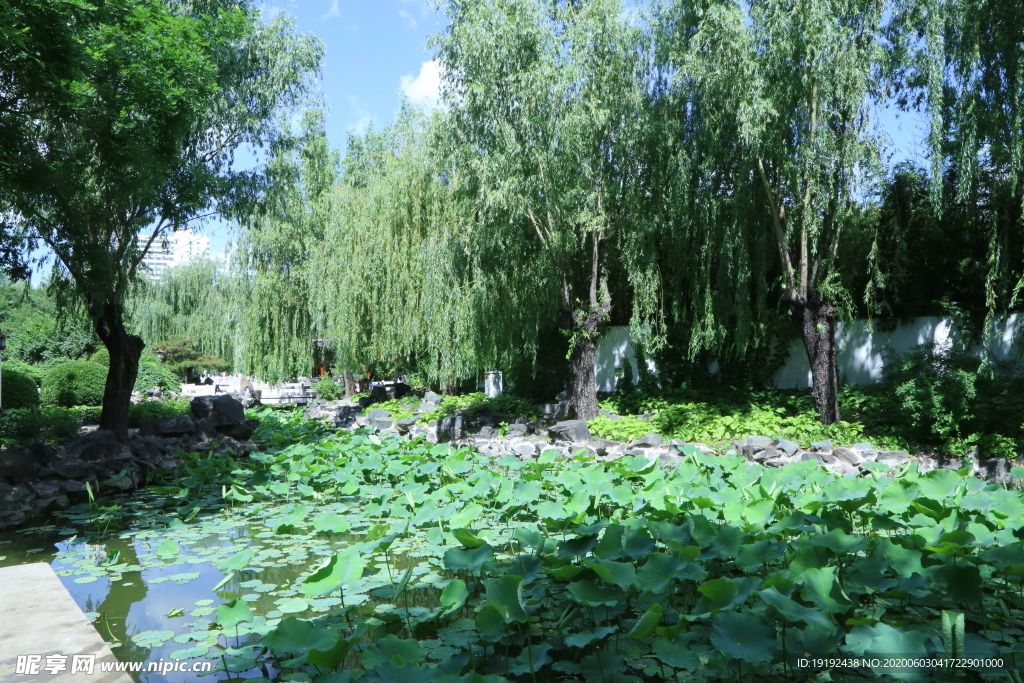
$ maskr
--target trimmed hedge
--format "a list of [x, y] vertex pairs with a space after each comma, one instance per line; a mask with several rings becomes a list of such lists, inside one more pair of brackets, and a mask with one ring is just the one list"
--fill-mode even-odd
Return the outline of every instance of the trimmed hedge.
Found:
[[75, 360], [58, 365], [49, 370], [43, 379], [40, 397], [43, 404], [66, 407], [81, 406], [94, 406], [102, 404], [103, 396], [108, 369], [101, 364], [83, 360]]
[[33, 379], [28, 375], [16, 369], [4, 367], [2, 371], [0, 391], [0, 400], [4, 409], [13, 409], [28, 408], [39, 403], [39, 391]]

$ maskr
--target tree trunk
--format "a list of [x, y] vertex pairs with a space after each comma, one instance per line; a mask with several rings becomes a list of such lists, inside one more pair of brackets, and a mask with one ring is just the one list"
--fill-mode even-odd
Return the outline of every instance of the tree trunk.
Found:
[[831, 424], [841, 420], [838, 399], [838, 376], [836, 360], [835, 333], [836, 312], [832, 306], [826, 303], [815, 302], [804, 305], [799, 312], [801, 316], [801, 332], [812, 374], [812, 394], [820, 420], [825, 424]]
[[120, 442], [126, 442], [128, 435], [129, 410], [133, 388], [137, 377], [140, 357], [145, 345], [140, 337], [128, 334], [124, 324], [122, 307], [118, 304], [105, 302], [94, 321], [96, 332], [108, 351], [110, 364], [105, 387], [100, 424], [100, 429], [113, 431]]
[[355, 386], [351, 373], [346, 370], [343, 374], [344, 390], [346, 398], [350, 398], [356, 393]]
[[596, 418], [598, 414], [598, 405], [596, 391], [595, 358], [596, 352], [596, 333], [592, 334], [582, 334], [576, 339], [571, 356], [572, 384], [572, 392], [569, 405], [571, 414], [575, 419], [588, 420]]
[[459, 394], [458, 385], [457, 381], [453, 380], [447, 380], [444, 386], [443, 390], [443, 394], [449, 396], [455, 396]]

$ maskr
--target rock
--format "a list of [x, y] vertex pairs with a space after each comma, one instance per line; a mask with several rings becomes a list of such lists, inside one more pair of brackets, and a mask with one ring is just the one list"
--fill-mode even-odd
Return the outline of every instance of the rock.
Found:
[[396, 429], [392, 428], [388, 428], [380, 431], [378, 436], [385, 437], [401, 437], [400, 432]]
[[211, 418], [215, 427], [241, 423], [245, 418], [243, 405], [236, 398], [226, 395], [216, 395], [214, 396], [200, 396], [193, 398], [190, 405], [193, 415], [196, 419]]
[[42, 444], [36, 443], [28, 446], [11, 448], [0, 453], [0, 476], [5, 476], [13, 480], [26, 480], [32, 478], [45, 466], [53, 462], [56, 458], [56, 450]]
[[337, 408], [334, 418], [334, 424], [336, 427], [349, 428], [355, 424], [357, 416], [359, 416], [361, 409], [358, 405], [353, 405], [342, 405]]
[[9, 465], [0, 471], [1, 475], [12, 481], [27, 481], [35, 478], [42, 469], [41, 465], [35, 462], [20, 462]]
[[237, 424], [218, 427], [217, 431], [222, 434], [240, 441], [248, 441], [256, 429], [260, 426], [260, 421], [255, 418], [248, 418]]
[[658, 447], [663, 445], [664, 441], [663, 437], [655, 433], [651, 432], [630, 443], [630, 447]]
[[861, 451], [875, 450], [870, 443], [862, 442], [852, 444], [851, 448]]
[[52, 497], [61, 494], [64, 489], [64, 482], [56, 480], [42, 479], [34, 482], [30, 485], [38, 497], [45, 498]]
[[[753, 453], [753, 455], [748, 456], [748, 459], [757, 462], [763, 462], [767, 460], [773, 460], [781, 458], [785, 455], [789, 455], [780, 450], [773, 447], [764, 448]], [[750, 449], [756, 448], [756, 446], [749, 445], [745, 448]]]
[[1010, 474], [1011, 465], [1008, 460], [1001, 458], [992, 458], [980, 464], [981, 474], [982, 478], [990, 482], [1004, 484], [1010, 482], [1012, 478]]
[[154, 419], [145, 421], [140, 427], [139, 433], [145, 436], [175, 437], [187, 434], [194, 434], [195, 430], [195, 426], [191, 418], [185, 414], [171, 417]]
[[800, 448], [799, 444], [785, 439], [776, 439], [773, 443], [774, 447], [781, 451], [785, 452], [788, 455], [794, 455]]
[[153, 437], [140, 436], [136, 435], [129, 440], [129, 447], [134, 456], [139, 460], [154, 466], [168, 453], [167, 441]]
[[558, 393], [555, 398], [556, 402], [560, 403], [570, 401], [572, 395], [570, 390], [566, 389]]
[[522, 457], [535, 457], [537, 454], [537, 450], [533, 443], [523, 440], [522, 440], [509, 443], [509, 449], [514, 453]]
[[62, 494], [44, 498], [37, 498], [31, 505], [39, 512], [43, 512], [51, 510], [66, 510], [69, 506], [68, 498]]
[[413, 426], [417, 424], [417, 418], [406, 418], [398, 421], [395, 425], [399, 432], [406, 433], [410, 431]]
[[423, 400], [425, 402], [433, 404], [435, 406], [439, 405], [442, 401], [442, 397], [439, 395], [431, 391], [427, 391], [424, 395]]
[[811, 444], [811, 451], [826, 451], [831, 450], [833, 446], [833, 442], [830, 440], [823, 440]]
[[764, 458], [757, 457], [759, 453], [769, 447], [767, 444], [755, 443], [750, 443], [749, 441], [740, 448], [740, 452], [749, 460], [758, 460]]
[[815, 460], [824, 465], [829, 465], [838, 462], [838, 459], [831, 455], [823, 453], [802, 452], [800, 456], [801, 461]]
[[120, 454], [122, 447], [111, 430], [98, 430], [82, 436], [64, 445], [66, 458], [88, 461], [94, 461], [105, 460], [116, 457]]
[[865, 462], [865, 457], [856, 449], [839, 447], [832, 450], [832, 455], [838, 459], [852, 466], [859, 466]]
[[432, 403], [427, 401], [422, 401], [419, 405], [417, 409], [419, 413], [428, 413], [435, 412], [438, 408], [437, 404]]
[[837, 459], [836, 461], [825, 465], [828, 469], [842, 476], [850, 476], [859, 474], [859, 469], [847, 463]]
[[651, 412], [642, 414], [636, 416], [637, 418], [642, 420], [649, 421], [655, 416], [655, 413]]
[[746, 440], [748, 444], [754, 445], [758, 445], [762, 446], [767, 447], [772, 445], [773, 441], [767, 437], [759, 436], [752, 436], [748, 436]]
[[586, 421], [580, 420], [566, 420], [568, 421], [559, 422], [549, 428], [548, 433], [554, 440], [571, 442], [584, 441], [591, 437]]
[[763, 462], [763, 466], [777, 468], [802, 460], [801, 456], [795, 454], [792, 456], [784, 455], [784, 454], [772, 459], [767, 459]]
[[27, 517], [26, 513], [19, 510], [11, 510], [9, 511], [0, 511], [0, 529], [7, 529], [17, 527], [26, 521]]
[[370, 423], [375, 428], [382, 431], [391, 429], [394, 425], [395, 421], [390, 416], [370, 418]]
[[82, 482], [74, 479], [71, 479], [66, 482], [65, 491], [68, 494], [79, 493], [83, 493], [87, 491], [86, 485]]
[[506, 438], [512, 438], [524, 436], [528, 433], [528, 427], [526, 424], [514, 423], [508, 426], [506, 433]]
[[461, 415], [454, 415], [443, 418], [438, 422], [437, 431], [437, 437], [438, 443], [448, 443], [456, 440], [461, 436], [463, 420]]
[[219, 436], [213, 421], [209, 416], [205, 418], [199, 419], [194, 422], [194, 436], [196, 441], [203, 442], [218, 438]]
[[476, 438], [482, 440], [490, 440], [497, 439], [499, 434], [498, 429], [492, 426], [485, 425], [480, 428], [476, 435]]
[[612, 440], [591, 437], [585, 441], [586, 446], [594, 450], [600, 456], [607, 456], [618, 451], [624, 450], [624, 445], [620, 442]]
[[667, 469], [675, 469], [685, 458], [679, 455], [671, 453], [664, 453], [659, 456], [659, 463], [662, 468]]
[[891, 466], [899, 465], [909, 461], [909, 454], [905, 451], [883, 451], [878, 454], [874, 461]]
[[388, 418], [392, 415], [387, 411], [381, 408], [377, 408], [370, 411], [366, 415], [367, 419], [373, 420], [379, 418]]
[[96, 468], [92, 465], [81, 460], [66, 458], [55, 464], [52, 469], [54, 475], [68, 479], [94, 479], [96, 475]]

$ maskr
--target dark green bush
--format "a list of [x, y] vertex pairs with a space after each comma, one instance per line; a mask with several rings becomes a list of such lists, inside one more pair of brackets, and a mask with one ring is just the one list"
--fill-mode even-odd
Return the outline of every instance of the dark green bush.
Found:
[[35, 411], [25, 408], [8, 410], [0, 420], [0, 445], [6, 448], [25, 444], [35, 440], [54, 445], [72, 440], [76, 437], [81, 426], [79, 413], [72, 409], [48, 406]]
[[98, 425], [100, 421], [102, 410], [102, 406], [76, 406], [71, 409], [78, 415], [79, 422], [83, 425]]
[[323, 376], [313, 386], [313, 390], [318, 397], [323, 400], [330, 401], [338, 400], [344, 392], [344, 387], [338, 383], [332, 378], [328, 376]]
[[165, 391], [181, 392], [181, 380], [171, 369], [152, 354], [143, 354], [140, 359], [138, 375], [134, 387], [134, 391], [143, 393], [154, 387], [159, 387]]
[[164, 401], [147, 401], [131, 405], [129, 411], [129, 427], [138, 427], [144, 422], [151, 419], [169, 417], [184, 414], [190, 414], [190, 402], [184, 398]]
[[31, 377], [13, 368], [3, 367], [0, 379], [0, 398], [4, 409], [28, 408], [39, 403], [39, 395], [37, 386]]
[[3, 361], [3, 366], [4, 370], [13, 370], [30, 378], [35, 383], [37, 390], [41, 385], [42, 379], [45, 374], [45, 369], [40, 365], [34, 365], [15, 359], [9, 360], [5, 358]]
[[101, 404], [107, 375], [107, 368], [100, 364], [84, 360], [68, 361], [51, 368], [44, 377], [40, 396], [42, 404], [69, 407], [83, 405], [93, 406]]

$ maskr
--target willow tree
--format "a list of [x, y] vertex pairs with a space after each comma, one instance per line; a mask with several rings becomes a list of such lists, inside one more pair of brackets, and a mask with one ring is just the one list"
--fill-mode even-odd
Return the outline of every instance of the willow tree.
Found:
[[[720, 296], [752, 309], [771, 306], [771, 298], [759, 293], [776, 283], [782, 305], [791, 313], [809, 359], [815, 404], [823, 423], [840, 420], [834, 333], [838, 308], [848, 296], [838, 276], [836, 253], [843, 231], [878, 167], [879, 149], [871, 108], [883, 94], [879, 74], [886, 55], [882, 34], [886, 17], [884, 0], [752, 0], [743, 4], [732, 0], [683, 0], [665, 7], [661, 25], [665, 66], [673, 75], [671, 97], [685, 145], [675, 177], [693, 210], [675, 215], [683, 231], [705, 234], [701, 239], [717, 248], [689, 250], [676, 266], [696, 272], [726, 274], [713, 282], [719, 287], [683, 302], [702, 323], [697, 329], [708, 331], [717, 308], [713, 299]], [[757, 310], [724, 313], [747, 323], [764, 315]], [[731, 333], [750, 334], [757, 328], [738, 326]], [[708, 343], [697, 335], [695, 345]]]
[[446, 127], [447, 117], [437, 112], [427, 117], [404, 105], [397, 119], [380, 131], [371, 130], [350, 138], [333, 204], [325, 248], [317, 252], [314, 269], [316, 298], [320, 303], [326, 344], [335, 350], [340, 364], [349, 370], [380, 364], [417, 370], [429, 380], [443, 385], [475, 374], [488, 363], [497, 361], [481, 343], [479, 308], [482, 280], [474, 277], [472, 259], [467, 259], [464, 238], [470, 215], [456, 191], [461, 170], [446, 161], [438, 137]]
[[268, 189], [255, 211], [245, 218], [231, 259], [234, 337], [233, 365], [245, 373], [273, 382], [305, 374], [311, 366], [315, 340], [321, 335], [323, 320], [315, 315], [319, 303], [312, 291], [318, 276], [310, 270], [315, 252], [332, 247], [324, 238], [331, 207], [331, 193], [337, 173], [337, 154], [328, 148], [321, 110], [306, 112], [299, 132], [285, 136], [275, 144], [267, 165]]
[[[977, 218], [971, 228], [982, 233], [988, 244], [987, 271], [983, 291], [976, 293], [986, 299], [986, 342], [990, 341], [991, 319], [997, 311], [1007, 311], [1019, 304], [1024, 285], [1024, 60], [1024, 4], [1010, 0], [897, 0], [893, 7], [902, 31], [893, 31], [892, 42], [905, 67], [896, 73], [899, 99], [905, 109], [923, 111], [931, 125], [928, 143], [931, 160], [932, 206], [936, 219], [946, 222], [965, 209]], [[953, 198], [942, 197], [944, 191], [953, 193]]]
[[196, 339], [197, 352], [230, 360], [233, 356], [238, 302], [235, 292], [235, 279], [221, 262], [201, 257], [185, 265], [166, 269], [158, 280], [141, 282], [128, 301], [128, 327], [137, 335], [154, 343], [170, 339]]
[[65, 107], [39, 109], [35, 115], [28, 163], [34, 172], [6, 190], [0, 216], [43, 244], [54, 258], [63, 290], [81, 302], [110, 356], [100, 427], [127, 439], [129, 402], [144, 341], [126, 329], [124, 303], [147, 251], [161, 237], [213, 210], [226, 211], [254, 193], [259, 173], [239, 173], [232, 168], [234, 150], [245, 143], [258, 147], [275, 137], [278, 112], [302, 99], [319, 64], [319, 43], [297, 35], [293, 25], [281, 16], [267, 23], [247, 3], [230, 0], [179, 2], [111, 0], [101, 3], [82, 2], [94, 15], [73, 37], [86, 56]]
[[[595, 361], [596, 341], [609, 322], [613, 301], [632, 302], [632, 324], [638, 336], [653, 344], [659, 327], [659, 281], [654, 267], [649, 222], [634, 208], [642, 169], [635, 156], [644, 130], [646, 72], [643, 31], [619, 1], [468, 0], [448, 3], [449, 29], [437, 39], [438, 58], [446, 75], [446, 100], [451, 109], [451, 143], [473, 189], [474, 220], [466, 226], [466, 249], [481, 267], [477, 277], [488, 279], [475, 332], [478, 338], [539, 329], [544, 321], [555, 321], [571, 339], [572, 394], [570, 405], [579, 419], [597, 416]], [[609, 276], [618, 270], [626, 274], [620, 281]], [[531, 299], [525, 306], [508, 304]]]

